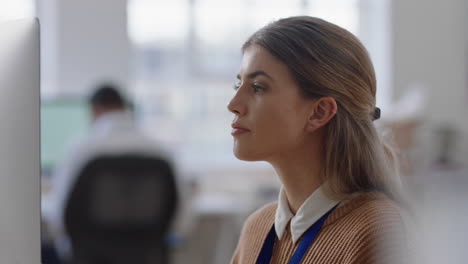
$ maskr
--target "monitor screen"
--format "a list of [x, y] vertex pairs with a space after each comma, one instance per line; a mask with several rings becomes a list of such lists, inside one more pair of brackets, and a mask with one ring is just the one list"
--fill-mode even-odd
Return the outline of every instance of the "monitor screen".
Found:
[[90, 124], [90, 116], [88, 107], [85, 101], [78, 99], [66, 99], [41, 100], [41, 164], [43, 172], [47, 173], [51, 171], [62, 158], [66, 151], [68, 146], [75, 140], [85, 134]]

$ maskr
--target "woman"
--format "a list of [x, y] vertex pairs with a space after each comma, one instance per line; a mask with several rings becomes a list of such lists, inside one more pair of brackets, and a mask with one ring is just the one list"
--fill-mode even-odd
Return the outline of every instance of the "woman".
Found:
[[302, 16], [282, 19], [268, 25], [253, 34], [243, 46], [243, 56], [237, 83], [235, 87], [236, 93], [228, 105], [228, 109], [236, 115], [233, 122], [234, 154], [238, 159], [250, 161], [267, 161], [273, 166], [282, 184], [278, 202], [263, 207], [250, 216], [244, 226], [232, 263], [400, 263], [404, 245], [402, 224], [398, 199], [399, 184], [391, 150], [379, 137], [373, 122], [380, 117], [380, 111], [375, 105], [376, 83], [373, 67], [366, 50], [357, 38], [344, 29], [320, 19]]

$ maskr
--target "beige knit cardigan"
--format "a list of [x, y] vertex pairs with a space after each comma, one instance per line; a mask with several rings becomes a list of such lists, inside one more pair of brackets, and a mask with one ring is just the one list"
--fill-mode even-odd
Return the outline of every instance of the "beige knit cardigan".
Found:
[[[325, 264], [342, 264], [407, 263], [407, 250], [404, 227], [399, 206], [380, 192], [369, 192], [361, 194], [335, 210], [329, 215], [315, 240], [304, 256], [301, 263]], [[244, 225], [237, 248], [230, 264], [251, 264], [255, 263], [265, 239], [274, 222], [277, 202], [267, 205], [253, 213], [247, 220]], [[270, 264], [287, 264], [294, 252], [300, 240], [294, 244], [292, 242], [290, 229], [288, 224], [281, 240], [276, 239]]]

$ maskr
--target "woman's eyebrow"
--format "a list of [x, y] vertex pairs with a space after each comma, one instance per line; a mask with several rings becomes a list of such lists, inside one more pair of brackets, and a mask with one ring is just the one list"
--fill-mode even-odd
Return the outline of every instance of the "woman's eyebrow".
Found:
[[[265, 72], [260, 70], [261, 71], [255, 71], [251, 73], [247, 74], [247, 78], [251, 79], [256, 77], [260, 75], [262, 75], [272, 80], [274, 80], [270, 75]], [[241, 78], [240, 74], [237, 74], [237, 79], [241, 79]]]

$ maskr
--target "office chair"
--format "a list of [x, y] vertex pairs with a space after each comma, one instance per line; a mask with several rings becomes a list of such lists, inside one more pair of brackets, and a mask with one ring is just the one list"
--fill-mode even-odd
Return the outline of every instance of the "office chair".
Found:
[[165, 240], [167, 234], [176, 209], [177, 201], [176, 186], [172, 168], [168, 162], [161, 159], [131, 155], [123, 156], [103, 156], [92, 160], [82, 169], [69, 197], [65, 211], [65, 226], [71, 241], [73, 255], [72, 263], [83, 264], [139, 264], [156, 263], [166, 264], [169, 260], [169, 255]]

